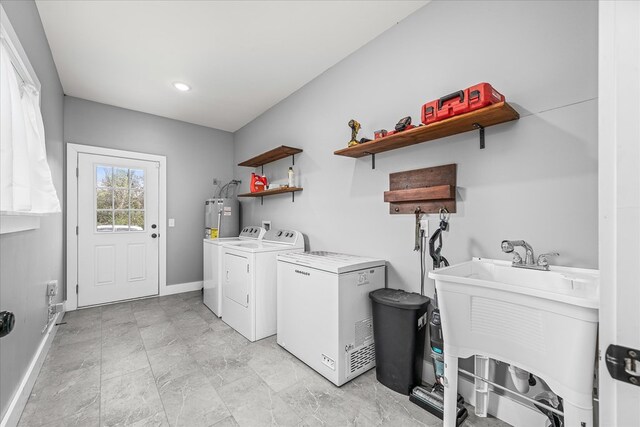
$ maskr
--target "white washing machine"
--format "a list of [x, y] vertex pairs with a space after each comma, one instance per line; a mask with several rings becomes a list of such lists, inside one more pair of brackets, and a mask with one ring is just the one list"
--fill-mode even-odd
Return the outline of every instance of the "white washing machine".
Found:
[[277, 343], [336, 385], [340, 386], [375, 366], [375, 358], [372, 313], [369, 295], [371, 291], [385, 287], [386, 281], [385, 272], [387, 263], [383, 260], [328, 252], [309, 252], [278, 255], [277, 312]]
[[231, 244], [249, 241], [261, 240], [266, 232], [265, 228], [254, 226], [250, 226], [243, 228], [238, 237], [233, 237], [213, 239], [204, 239], [203, 244], [203, 303], [218, 317], [222, 317], [222, 247], [226, 244]]
[[223, 245], [223, 288], [222, 309], [224, 322], [233, 328], [252, 342], [276, 334], [276, 256], [283, 253], [304, 251], [304, 237], [300, 232], [288, 230], [269, 230], [261, 240], [252, 242], [241, 242], [231, 245]]

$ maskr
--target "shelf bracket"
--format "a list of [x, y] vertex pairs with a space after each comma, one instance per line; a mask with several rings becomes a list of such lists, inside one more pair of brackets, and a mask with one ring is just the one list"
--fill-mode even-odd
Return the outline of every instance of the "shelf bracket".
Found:
[[372, 169], [375, 169], [375, 153], [371, 153], [367, 152], [364, 154], [369, 155], [371, 155], [372, 167]]
[[291, 155], [292, 159], [292, 166], [295, 166], [295, 155], [293, 154]]
[[293, 192], [291, 193], [292, 197], [292, 203], [295, 202], [295, 192]]
[[263, 196], [260, 197], [261, 201], [261, 205], [263, 205]]
[[264, 165], [261, 165], [261, 175], [264, 176]]
[[474, 123], [473, 126], [475, 129], [479, 129], [480, 149], [484, 149], [485, 147], [485, 127], [481, 125], [478, 123]]

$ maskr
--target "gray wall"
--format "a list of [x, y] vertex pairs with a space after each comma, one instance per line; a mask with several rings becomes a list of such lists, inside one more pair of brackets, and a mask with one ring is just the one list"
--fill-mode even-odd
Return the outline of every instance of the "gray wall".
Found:
[[[510, 260], [500, 249], [501, 239], [526, 239], [538, 253], [558, 250], [562, 255], [552, 263], [597, 268], [597, 2], [482, 2], [431, 2], [235, 133], [235, 163], [281, 144], [299, 147], [305, 151], [296, 157], [295, 168], [304, 191], [296, 195], [294, 204], [287, 195], [243, 203], [243, 225], [259, 224], [261, 220], [271, 220], [274, 227], [291, 227], [309, 235], [310, 250], [327, 250], [380, 257], [389, 260], [388, 286], [419, 291], [419, 258], [413, 250], [414, 218], [410, 215], [390, 215], [382, 193], [388, 189], [388, 173], [453, 163], [458, 163], [458, 213], [452, 215], [450, 232], [445, 235], [443, 253], [453, 264], [478, 256]], [[377, 155], [375, 170], [371, 170], [370, 158], [354, 159], [332, 155], [334, 150], [345, 147], [351, 133], [346, 122], [353, 117], [364, 125], [360, 136], [372, 137], [373, 130], [380, 128], [392, 129], [397, 119], [410, 114], [417, 123], [422, 103], [482, 81], [491, 82], [522, 115], [519, 121], [486, 129], [487, 149], [479, 150], [476, 131]], [[265, 173], [270, 179], [285, 180], [290, 159], [265, 166]], [[250, 168], [236, 167], [236, 174], [246, 190]], [[438, 221], [431, 215], [430, 232], [434, 231]]]
[[232, 134], [227, 132], [71, 97], [65, 97], [64, 107], [64, 133], [66, 142], [163, 155], [167, 157], [167, 218], [175, 218], [175, 228], [167, 228], [167, 284], [178, 284], [202, 280], [202, 239], [204, 235], [204, 200], [213, 194], [212, 178], [217, 177], [225, 182], [232, 179], [233, 169], [231, 162], [233, 155]]
[[[0, 235], [0, 309], [12, 311], [16, 314], [16, 326], [11, 334], [0, 339], [0, 419], [3, 416], [43, 337], [41, 332], [47, 317], [46, 282], [56, 279], [63, 290], [63, 219], [61, 213], [41, 218], [41, 229]], [[35, 3], [31, 1], [1, 1], [2, 5], [41, 83], [41, 108], [45, 125], [47, 155], [58, 197], [63, 200], [63, 92]]]

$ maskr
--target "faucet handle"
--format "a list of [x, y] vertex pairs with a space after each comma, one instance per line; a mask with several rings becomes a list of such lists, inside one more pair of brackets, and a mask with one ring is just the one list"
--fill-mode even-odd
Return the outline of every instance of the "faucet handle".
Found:
[[537, 259], [537, 265], [540, 266], [544, 267], [548, 267], [549, 263], [547, 258], [551, 256], [559, 256], [560, 254], [556, 252], [549, 252], [551, 253], [547, 253], [539, 255]]
[[512, 263], [515, 264], [522, 264], [523, 262], [521, 255], [516, 251], [513, 251], [514, 255], [513, 256]]

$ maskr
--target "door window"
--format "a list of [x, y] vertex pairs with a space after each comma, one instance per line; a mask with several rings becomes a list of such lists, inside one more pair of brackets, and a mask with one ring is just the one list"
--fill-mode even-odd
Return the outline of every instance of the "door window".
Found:
[[95, 165], [95, 198], [96, 232], [137, 232], [145, 230], [145, 170], [104, 165]]

